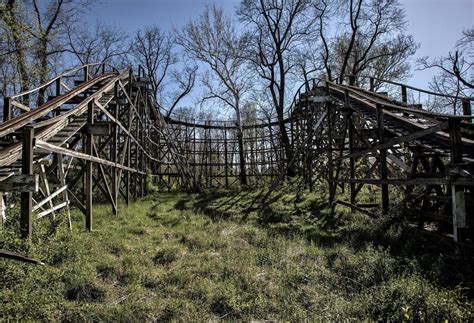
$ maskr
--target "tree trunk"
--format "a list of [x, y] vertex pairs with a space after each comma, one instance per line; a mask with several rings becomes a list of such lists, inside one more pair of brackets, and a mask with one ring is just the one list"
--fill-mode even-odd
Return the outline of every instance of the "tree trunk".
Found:
[[[15, 46], [16, 52], [15, 50], [16, 61], [18, 69], [20, 76], [20, 82], [21, 92], [29, 90], [29, 83], [28, 70], [26, 65], [25, 56], [22, 38], [21, 36], [20, 25], [16, 18], [15, 13], [15, 0], [9, 0], [7, 5], [9, 16], [8, 28], [10, 29]], [[29, 95], [26, 95], [23, 99], [22, 103], [26, 106], [29, 106]]]
[[246, 172], [246, 164], [244, 151], [243, 136], [243, 131], [241, 121], [241, 117], [240, 108], [238, 105], [236, 108], [236, 113], [237, 133], [238, 145], [239, 153], [240, 175], [239, 173], [240, 182], [241, 186], [247, 186], [248, 184]]
[[[47, 43], [47, 39], [43, 38], [42, 38], [39, 45], [40, 47], [38, 53], [38, 58], [40, 63], [39, 70], [39, 84], [41, 85], [47, 82], [48, 72], [48, 66]], [[42, 105], [44, 103], [45, 89], [41, 88], [38, 93], [37, 103], [38, 107]]]

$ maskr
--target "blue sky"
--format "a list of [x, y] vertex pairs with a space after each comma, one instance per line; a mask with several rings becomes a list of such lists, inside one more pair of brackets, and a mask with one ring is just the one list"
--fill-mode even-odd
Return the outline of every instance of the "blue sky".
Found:
[[[408, 30], [421, 45], [415, 57], [427, 56], [433, 57], [445, 55], [454, 47], [456, 42], [460, 37], [463, 29], [474, 26], [474, 0], [399, 0], [405, 7], [408, 23]], [[141, 27], [154, 24], [158, 25], [164, 29], [170, 29], [181, 26], [191, 18], [197, 17], [202, 11], [206, 3], [212, 3], [212, 1], [188, 0], [101, 0], [91, 11], [88, 16], [88, 20], [91, 24], [98, 20], [121, 27], [126, 31], [132, 32]], [[434, 71], [414, 71], [412, 78], [409, 83], [416, 86], [427, 88]], [[216, 0], [215, 3], [224, 8], [225, 12], [232, 13], [239, 2], [238, 0]]]

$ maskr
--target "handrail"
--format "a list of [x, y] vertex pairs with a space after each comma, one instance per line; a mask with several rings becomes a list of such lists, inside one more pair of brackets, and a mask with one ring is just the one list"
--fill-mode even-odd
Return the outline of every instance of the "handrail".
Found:
[[352, 77], [357, 77], [376, 80], [381, 82], [395, 85], [407, 88], [418, 92], [425, 93], [431, 95], [449, 98], [455, 99], [464, 100], [474, 101], [474, 97], [459, 96], [455, 96], [446, 94], [438, 93], [429, 90], [423, 89], [422, 89], [409, 85], [397, 82], [379, 78], [370, 76], [362, 75], [347, 75], [345, 76]]
[[50, 85], [58, 79], [59, 79], [67, 75], [71, 74], [80, 70], [86, 67], [95, 66], [95, 65], [99, 65], [102, 63], [89, 63], [91, 64], [87, 64], [77, 67], [75, 67], [51, 79], [45, 83], [42, 84], [35, 88], [27, 90], [11, 96], [8, 98], [13, 99], [35, 92]]
[[[474, 116], [463, 116], [431, 112], [423, 110], [404, 107], [394, 104], [387, 103], [383, 103], [384, 107], [386, 107], [403, 112], [407, 112], [421, 115], [434, 117], [442, 119], [446, 119], [467, 120], [474, 119]], [[372, 92], [352, 86], [342, 85], [327, 81], [333, 87], [338, 88], [341, 90], [347, 89], [353, 92], [357, 90], [366, 92], [368, 95]], [[366, 95], [359, 93], [359, 95], [364, 96], [365, 99], [371, 99]]]

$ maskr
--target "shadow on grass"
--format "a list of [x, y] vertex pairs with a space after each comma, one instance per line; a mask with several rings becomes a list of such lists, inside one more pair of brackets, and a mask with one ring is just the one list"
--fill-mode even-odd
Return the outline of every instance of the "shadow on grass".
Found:
[[[280, 201], [282, 194], [277, 192], [261, 207], [250, 212], [245, 212], [246, 206], [251, 202], [255, 195], [250, 192], [212, 192], [198, 197], [192, 204], [193, 209], [215, 221], [228, 220], [239, 222], [252, 221], [260, 227], [269, 230], [271, 234], [278, 234], [289, 237], [301, 237], [321, 247], [330, 247], [341, 244], [346, 244], [356, 252], [364, 250], [370, 246], [379, 247], [387, 250], [393, 256], [399, 259], [400, 265], [406, 267], [415, 266], [427, 277], [445, 287], [452, 288], [462, 285], [469, 289], [468, 294], [470, 298], [474, 297], [473, 252], [472, 248], [466, 248], [455, 244], [448, 239], [444, 240], [425, 232], [421, 232], [404, 220], [405, 209], [395, 209], [387, 216], [372, 219], [360, 214], [353, 214], [339, 210], [333, 213], [324, 205], [316, 205], [310, 204], [304, 208], [299, 207], [296, 201], [294, 207], [288, 208], [288, 202], [284, 203]], [[301, 196], [297, 195], [295, 199], [301, 200]]]

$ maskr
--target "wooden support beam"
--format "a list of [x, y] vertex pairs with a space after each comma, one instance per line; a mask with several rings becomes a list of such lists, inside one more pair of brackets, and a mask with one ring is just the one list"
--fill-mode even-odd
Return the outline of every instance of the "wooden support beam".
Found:
[[[349, 154], [352, 154], [354, 151], [354, 132], [353, 115], [352, 111], [349, 110], [347, 115], [348, 121], [349, 150]], [[350, 198], [351, 210], [355, 212], [355, 208], [351, 206], [356, 205], [356, 190], [355, 183], [350, 182], [352, 183], [348, 184], [350, 185]], [[356, 178], [355, 177], [355, 160], [352, 156], [349, 160], [349, 177], [352, 179]]]
[[[460, 231], [466, 227], [466, 208], [464, 190], [462, 186], [453, 184], [451, 187], [452, 202], [453, 224], [453, 233], [455, 241], [460, 242], [461, 238]], [[463, 162], [462, 151], [462, 141], [460, 121], [451, 118], [449, 121], [450, 147], [450, 163], [452, 168]]]
[[85, 134], [91, 134], [95, 136], [109, 136], [111, 132], [111, 124], [108, 122], [97, 122], [99, 123], [87, 124], [83, 127]]
[[65, 201], [49, 209], [42, 212], [37, 215], [38, 218], [41, 218], [60, 209], [69, 205], [69, 201]]
[[127, 170], [127, 171], [140, 173], [142, 173], [130, 167], [124, 166], [118, 163], [114, 163], [108, 160], [91, 155], [84, 153], [78, 152], [74, 150], [68, 149], [54, 145], [48, 143], [40, 140], [36, 140], [36, 147], [49, 151], [62, 154], [68, 156], [76, 158], [79, 160], [89, 161], [100, 164], [113, 167], [120, 169]]
[[[113, 215], [118, 215], [118, 209], [117, 205], [118, 201], [119, 181], [121, 179], [117, 179], [118, 171], [115, 167], [111, 169], [112, 175], [112, 196], [114, 203], [117, 206], [112, 208]], [[117, 162], [118, 148], [118, 127], [116, 121], [112, 125], [112, 140], [111, 144], [110, 155], [111, 161], [115, 163]], [[119, 86], [118, 81], [114, 84], [114, 97], [115, 103], [112, 107], [113, 111], [113, 115], [116, 120], [118, 120], [119, 110], [118, 112], [119, 107], [118, 103], [119, 95]]]
[[9, 177], [1, 181], [0, 182], [0, 192], [38, 192], [39, 188], [39, 178], [38, 174], [17, 174]]
[[406, 86], [402, 85], [401, 88], [401, 92], [402, 102], [406, 104], [408, 102], [407, 97], [407, 90]]
[[[378, 130], [379, 144], [383, 144], [385, 139], [384, 122], [383, 109], [383, 105], [377, 103], [376, 107], [377, 127]], [[386, 149], [379, 149], [380, 167], [380, 177], [382, 180], [386, 180], [388, 176], [387, 160], [386, 155], [387, 154]], [[389, 193], [387, 184], [381, 184], [382, 196], [382, 210], [384, 214], [388, 213], [389, 207]]]
[[40, 265], [45, 265], [44, 263], [39, 260], [17, 253], [12, 252], [4, 250], [0, 250], [0, 258], [10, 259], [13, 260]]
[[[86, 212], [85, 221], [85, 227], [87, 231], [92, 231], [92, 221], [93, 213], [92, 209], [93, 205], [93, 190], [92, 186], [93, 176], [93, 164], [91, 160], [86, 160], [85, 183], [84, 187], [85, 205]], [[87, 155], [92, 156], [93, 152], [93, 141], [94, 139], [93, 134], [88, 133], [86, 136], [86, 140], [85, 153]], [[88, 107], [87, 120], [88, 124], [92, 124], [94, 121], [94, 107], [93, 102], [89, 102]]]
[[10, 120], [12, 112], [11, 100], [10, 97], [4, 97], [3, 115], [3, 121], [5, 122], [9, 120]]
[[[33, 208], [33, 212], [40, 208], [45, 204], [50, 202], [53, 198], [57, 196], [61, 193], [65, 191], [67, 189], [67, 185], [63, 186], [53, 193], [41, 201], [36, 204]], [[51, 205], [51, 209], [53, 207], [52, 203]]]
[[[22, 149], [22, 175], [33, 175], [33, 155], [34, 133], [34, 128], [28, 125], [23, 128]], [[21, 192], [21, 220], [20, 225], [21, 235], [23, 239], [31, 239], [32, 229], [32, 192]]]
[[[69, 201], [66, 182], [66, 176], [64, 168], [63, 158], [62, 154], [57, 154], [58, 168], [58, 175], [61, 185], [67, 189], [62, 192], [63, 201]], [[69, 229], [72, 230], [72, 223], [69, 204], [68, 202], [66, 212], [67, 210], [68, 223]]]

